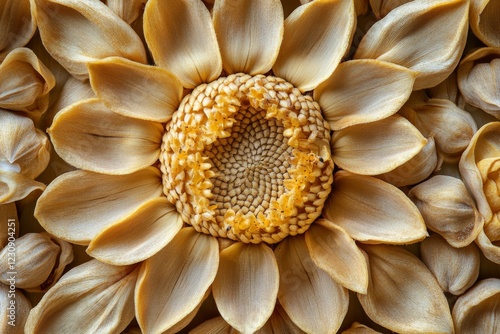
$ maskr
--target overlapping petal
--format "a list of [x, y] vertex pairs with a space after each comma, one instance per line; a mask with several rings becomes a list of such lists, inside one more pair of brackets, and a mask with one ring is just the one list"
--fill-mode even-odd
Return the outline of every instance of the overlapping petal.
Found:
[[375, 23], [363, 38], [355, 54], [355, 58], [363, 58], [383, 60], [404, 66], [418, 73], [414, 86], [415, 90], [427, 88], [434, 86], [447, 78], [458, 64], [466, 42], [468, 23], [468, 12], [469, 2], [465, 0], [448, 0], [442, 1], [425, 0], [421, 1], [412, 1], [396, 8], [390, 12], [381, 20]]
[[422, 217], [417, 208], [401, 190], [383, 181], [372, 177], [353, 174], [345, 171], [340, 171], [335, 174], [332, 186], [333, 190], [326, 202], [323, 211], [323, 216], [335, 224], [343, 228], [353, 239], [368, 243], [406, 244], [423, 240], [428, 234]]
[[348, 291], [333, 279], [328, 273], [317, 267], [309, 255], [307, 246], [303, 235], [292, 238], [288, 238], [281, 242], [275, 250], [276, 257], [279, 269], [280, 283], [278, 298], [280, 303], [291, 319], [299, 328], [308, 333], [333, 333], [337, 331], [346, 315], [349, 302]]
[[230, 0], [223, 0], [215, 2], [213, 10], [213, 19], [215, 31], [219, 42], [224, 70], [228, 74], [244, 72], [253, 75], [266, 73], [271, 69], [278, 55], [283, 36], [283, 9], [279, 0], [246, 0], [242, 1]]
[[427, 141], [422, 135], [409, 121], [398, 115], [394, 115], [376, 122], [354, 125], [335, 132], [332, 137], [332, 158], [335, 164], [345, 170], [355, 173], [365, 175], [375, 175], [385, 173], [392, 170], [408, 161], [420, 152], [427, 143]]
[[118, 16], [130, 25], [133, 22], [138, 18], [141, 13], [141, 9], [148, 0], [105, 0], [106, 5]]
[[26, 324], [25, 333], [110, 333], [123, 331], [134, 317], [134, 288], [140, 267], [128, 266], [117, 267], [101, 263], [96, 260], [92, 260], [71, 270], [62, 277], [60, 281], [49, 290], [35, 308], [31, 311]]
[[470, 16], [470, 26], [475, 35], [484, 43], [489, 46], [500, 47], [500, 37], [497, 32], [500, 30], [500, 22], [498, 19], [498, 14], [500, 11], [500, 2], [495, 0], [471, 0]]
[[26, 197], [31, 193], [36, 190], [44, 190], [46, 186], [43, 183], [35, 181], [21, 174], [16, 172], [12, 172], [4, 171], [0, 170], [0, 204], [11, 203], [20, 200]]
[[103, 228], [128, 216], [146, 202], [162, 195], [161, 177], [159, 171], [152, 167], [128, 175], [118, 176], [105, 175], [86, 171], [75, 171], [64, 174], [53, 181], [39, 199], [35, 211], [35, 215], [41, 224], [46, 230], [62, 239], [78, 244], [88, 244]]
[[314, 99], [320, 104], [324, 117], [329, 123], [333, 130], [339, 130], [351, 125], [367, 123], [385, 118], [397, 112], [410, 96], [415, 78], [415, 73], [401, 66], [377, 60], [352, 60], [340, 64], [333, 74], [314, 90]]
[[21, 47], [27, 44], [34, 34], [36, 30], [36, 22], [34, 18], [34, 12], [33, 8], [30, 4], [30, 0], [5, 0], [0, 3], [0, 16], [3, 20], [0, 20], [0, 62], [5, 58], [8, 53], [18, 47]]
[[306, 243], [311, 257], [317, 266], [325, 271], [334, 279], [345, 287], [355, 292], [366, 293], [368, 285], [368, 267], [364, 256], [351, 237], [340, 227], [325, 219], [319, 219], [311, 226], [305, 234]]
[[[111, 110], [124, 116], [159, 122], [166, 122], [170, 119], [173, 112], [178, 108], [183, 92], [183, 87], [177, 79], [167, 71], [161, 68], [141, 64], [117, 57], [112, 57], [89, 64], [90, 83], [99, 98]], [[124, 77], [123, 73], [128, 73]]]
[[200, 304], [216, 275], [219, 262], [219, 255], [218, 244], [215, 238], [197, 232], [192, 228], [186, 228], [181, 230], [175, 238], [164, 248], [142, 264], [135, 292], [136, 317], [143, 333], [161, 333], [170, 329], [187, 316]]
[[368, 253], [370, 272], [370, 281], [367, 294], [358, 294], [358, 298], [363, 308], [369, 317], [377, 323], [392, 331], [400, 333], [453, 333], [453, 324], [448, 304], [444, 294], [431, 273], [417, 257], [401, 248], [387, 245], [364, 245], [363, 249]]
[[130, 26], [113, 13], [113, 11], [100, 1], [94, 0], [30, 0], [32, 5], [36, 7], [36, 18], [42, 40], [49, 53], [75, 77], [82, 80], [86, 79], [88, 75], [86, 63], [112, 56], [119, 56], [143, 63], [147, 61], [144, 47], [139, 37]]
[[180, 81], [185, 88], [193, 88], [202, 83], [212, 81], [218, 77], [222, 69], [222, 62], [216, 37], [209, 11], [200, 0], [171, 0], [167, 2], [160, 0], [148, 0], [144, 14], [144, 33], [148, 45], [156, 64], [174, 74]]
[[277, 60], [273, 67], [274, 73], [293, 84], [303, 92], [312, 90], [331, 75], [348, 49], [355, 26], [356, 20], [354, 5], [352, 1], [329, 0], [325, 1], [314, 1], [299, 7], [288, 16], [285, 21], [283, 40]]
[[174, 205], [170, 204], [165, 197], [160, 197], [151, 200], [145, 203], [129, 216], [122, 220], [114, 223], [106, 227], [96, 235], [89, 245], [87, 253], [93, 257], [103, 262], [118, 265], [125, 265], [137, 263], [150, 257], [159, 251], [170, 242], [181, 228], [183, 223], [180, 215], [177, 211]]
[[[9, 286], [0, 283], [0, 316], [4, 319], [0, 323], [0, 333], [17, 334], [25, 334], [24, 328], [30, 311], [32, 307], [30, 302], [23, 294], [20, 290], [15, 290], [15, 305], [10, 304], [11, 299], [10, 296], [12, 293]], [[15, 326], [9, 325], [11, 312], [12, 310], [15, 315]]]
[[54, 119], [53, 124], [48, 130], [57, 153], [67, 162], [78, 168], [108, 174], [128, 174], [151, 165], [158, 159], [163, 131], [163, 126], [159, 123], [136, 119], [120, 115], [110, 110], [99, 99], [89, 99], [77, 102], [60, 111]]
[[219, 270], [212, 289], [215, 301], [222, 316], [232, 327], [243, 333], [253, 333], [264, 325], [271, 315], [274, 309], [278, 292], [279, 279], [278, 268], [275, 257], [272, 251], [266, 244], [262, 243], [256, 245], [239, 242], [228, 247], [221, 252]]

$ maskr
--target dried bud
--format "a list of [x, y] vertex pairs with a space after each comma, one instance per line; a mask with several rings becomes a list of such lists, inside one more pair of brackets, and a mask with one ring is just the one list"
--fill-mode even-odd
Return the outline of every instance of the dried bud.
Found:
[[15, 289], [15, 285], [9, 283], [8, 285], [0, 284], [0, 333], [7, 334], [23, 334], [28, 315], [32, 307], [28, 299], [20, 291]]
[[448, 292], [454, 295], [461, 295], [474, 284], [478, 277], [480, 265], [480, 254], [478, 248], [474, 243], [462, 248], [455, 248], [451, 246], [438, 234], [434, 234], [422, 242], [420, 247], [422, 260], [433, 274], [436, 278], [443, 291]]
[[458, 298], [453, 308], [452, 315], [455, 326], [455, 330], [457, 334], [474, 333], [498, 333], [498, 320], [500, 317], [500, 309], [499, 305], [500, 295], [500, 279], [492, 278], [483, 280], [478, 283], [472, 288], [464, 294]]
[[495, 48], [490, 47], [479, 49], [464, 58], [461, 62], [458, 68], [458, 82], [460, 91], [467, 102], [471, 105], [477, 107], [494, 116], [500, 119], [500, 99], [498, 93], [500, 87], [497, 79], [500, 75], [500, 48]]
[[437, 175], [411, 189], [408, 195], [410, 199], [414, 202], [420, 211], [428, 228], [444, 237], [449, 244], [455, 247], [463, 247], [470, 244], [477, 236], [483, 227], [483, 218], [476, 209], [473, 199], [469, 195], [465, 186], [461, 180], [449, 176], [441, 175]]
[[[61, 276], [65, 266], [73, 260], [73, 255], [71, 245], [64, 241], [55, 238], [46, 233], [28, 233], [21, 237], [15, 241], [15, 252], [16, 256], [14, 265], [7, 260], [9, 249], [5, 248], [0, 252], [0, 283], [9, 284], [9, 272], [16, 271], [16, 287], [25, 289], [34, 292], [41, 292], [45, 291], [55, 283]], [[11, 265], [15, 268], [12, 269]]]

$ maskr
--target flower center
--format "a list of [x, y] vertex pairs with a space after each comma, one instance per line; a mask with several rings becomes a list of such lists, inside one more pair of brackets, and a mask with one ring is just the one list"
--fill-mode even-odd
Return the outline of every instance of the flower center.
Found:
[[185, 97], [167, 125], [163, 140], [160, 158], [164, 193], [171, 202], [175, 204], [185, 223], [192, 225], [199, 232], [241, 241], [255, 243], [264, 242], [275, 243], [290, 235], [304, 233], [315, 219], [320, 215], [325, 201], [331, 189], [333, 165], [330, 153], [330, 127], [322, 117], [319, 106], [310, 96], [302, 95], [298, 89], [282, 79], [271, 76], [236, 74], [196, 87], [193, 92]]

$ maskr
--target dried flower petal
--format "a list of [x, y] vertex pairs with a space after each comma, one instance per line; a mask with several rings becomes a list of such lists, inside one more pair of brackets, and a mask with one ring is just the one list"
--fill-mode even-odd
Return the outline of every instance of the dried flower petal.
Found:
[[0, 20], [0, 62], [5, 58], [8, 53], [18, 47], [21, 47], [27, 44], [34, 34], [36, 30], [36, 23], [34, 18], [33, 7], [28, 0], [5, 0], [0, 2], [0, 16], [3, 20]]
[[[24, 328], [30, 311], [32, 307], [29, 301], [20, 290], [16, 290], [14, 284], [8, 285], [0, 284], [0, 333], [13, 334], [25, 334]], [[11, 304], [11, 301], [15, 301], [15, 304]]]
[[475, 35], [484, 43], [489, 46], [500, 47], [500, 37], [497, 32], [500, 30], [500, 22], [498, 19], [498, 14], [500, 11], [500, 2], [495, 0], [471, 0], [470, 17], [470, 26]]

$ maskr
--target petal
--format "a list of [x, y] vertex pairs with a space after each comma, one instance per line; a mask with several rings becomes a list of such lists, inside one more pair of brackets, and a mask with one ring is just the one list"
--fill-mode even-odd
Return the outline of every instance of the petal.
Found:
[[124, 265], [137, 263], [146, 259], [155, 254], [167, 245], [180, 230], [183, 224], [181, 216], [173, 205], [169, 203], [165, 197], [159, 197], [151, 200], [145, 203], [133, 213], [124, 219], [106, 227], [96, 235], [89, 245], [86, 253], [102, 262], [117, 265]]
[[306, 333], [335, 333], [339, 328], [347, 312], [349, 301], [348, 291], [331, 278], [329, 274], [316, 266], [310, 256], [303, 235], [285, 239], [274, 249], [279, 269], [280, 284], [278, 296], [279, 301], [292, 321]]
[[428, 228], [444, 237], [449, 244], [457, 248], [466, 246], [473, 242], [483, 228], [483, 218], [476, 208], [474, 201], [469, 194], [464, 184], [461, 180], [451, 176], [437, 175], [415, 186], [409, 191], [408, 196], [416, 205], [421, 213]]
[[209, 12], [203, 3], [198, 0], [171, 0], [167, 2], [159, 0], [148, 0], [144, 14], [144, 32], [147, 43], [157, 65], [166, 69], [177, 77], [185, 88], [193, 88], [201, 83], [213, 81], [220, 75], [222, 68], [222, 61], [214, 29]]
[[217, 272], [219, 257], [218, 243], [215, 238], [197, 232], [192, 228], [186, 228], [181, 230], [167, 246], [143, 263], [139, 276], [135, 292], [136, 317], [143, 332], [148, 333], [161, 333], [175, 325], [191, 312], [203, 299], [214, 279]]
[[41, 130], [37, 129], [31, 119], [0, 109], [0, 124], [3, 124], [0, 128], [0, 170], [13, 171], [20, 173], [30, 179], [34, 179], [42, 173], [49, 164], [51, 147], [48, 138]]
[[275, 257], [271, 249], [265, 244], [248, 244], [238, 242], [223, 250], [220, 255], [219, 271], [212, 287], [213, 295], [219, 311], [223, 318], [233, 327], [242, 333], [253, 333], [264, 325], [273, 312], [278, 292], [279, 276]]
[[470, 26], [475, 35], [484, 43], [489, 46], [500, 47], [500, 36], [498, 36], [498, 32], [500, 29], [500, 23], [498, 19], [498, 14], [500, 11], [500, 2], [493, 0], [471, 0], [470, 17]]
[[476, 164], [482, 160], [490, 158], [496, 158], [500, 156], [500, 127], [500, 122], [490, 122], [479, 129], [473, 136], [469, 145], [460, 159], [459, 168], [465, 184], [474, 197], [479, 211], [484, 217], [486, 223], [492, 219], [492, 212], [483, 189], [483, 178]]
[[303, 92], [312, 90], [331, 75], [343, 57], [349, 46], [356, 22], [355, 9], [352, 1], [330, 0], [326, 1], [314, 1], [299, 7], [286, 18], [285, 23], [283, 40], [278, 57], [273, 68], [274, 73], [292, 83]]
[[427, 142], [420, 132], [408, 121], [399, 115], [394, 115], [382, 120], [371, 123], [355, 125], [335, 132], [332, 137], [332, 156], [334, 163], [341, 168], [357, 174], [372, 175], [381, 174], [392, 170], [408, 161], [420, 152]]
[[474, 284], [479, 276], [480, 262], [480, 254], [477, 246], [473, 243], [465, 247], [460, 248], [456, 248], [452, 246], [443, 238], [437, 234], [433, 234], [430, 238], [425, 239], [420, 245], [421, 256], [422, 260], [436, 278], [443, 291], [458, 296], [462, 294]]
[[271, 316], [268, 321], [261, 329], [256, 332], [256, 334], [265, 334], [269, 333], [284, 334], [304, 334], [304, 332], [294, 324], [281, 306], [282, 305], [277, 304], [275, 310]]
[[35, 211], [35, 216], [43, 227], [50, 233], [62, 239], [78, 244], [88, 244], [103, 228], [128, 216], [148, 200], [158, 197], [162, 194], [161, 176], [156, 168], [151, 167], [129, 175], [119, 176], [104, 175], [85, 171], [75, 171], [66, 173], [60, 176], [53, 181], [39, 199]]
[[314, 90], [314, 98], [320, 105], [325, 119], [329, 122], [332, 130], [339, 130], [348, 126], [376, 121], [387, 117], [397, 112], [408, 99], [412, 90], [416, 74], [404, 67], [377, 60], [354, 60], [341, 63], [331, 76]]
[[227, 74], [244, 72], [252, 75], [263, 74], [269, 71], [277, 58], [283, 36], [283, 9], [279, 0], [246, 0], [242, 1], [230, 0], [215, 1], [213, 12], [213, 19], [216, 35], [219, 41], [224, 69]]
[[342, 334], [381, 334], [381, 333], [370, 328], [364, 325], [357, 322], [354, 322], [349, 329], [346, 330], [341, 333]]
[[376, 175], [376, 177], [397, 187], [401, 187], [416, 184], [428, 178], [432, 173], [441, 167], [441, 161], [438, 161], [438, 156], [436, 150], [435, 142], [433, 137], [427, 138], [427, 143], [417, 155], [398, 167], [386, 173]]
[[406, 244], [420, 241], [427, 236], [426, 228], [422, 217], [417, 208], [401, 190], [381, 180], [371, 177], [352, 174], [344, 171], [339, 171], [334, 175], [333, 190], [326, 202], [323, 211], [323, 216], [335, 224], [346, 230], [349, 235], [356, 240], [368, 243]]
[[29, 116], [36, 120], [46, 111], [49, 104], [49, 92], [55, 85], [55, 79], [53, 75], [40, 61], [32, 50], [25, 48], [18, 48], [9, 53], [0, 66], [0, 108], [24, 112]]
[[43, 43], [53, 58], [63, 65], [67, 71], [77, 78], [83, 80], [88, 77], [86, 63], [112, 56], [119, 56], [143, 63], [146, 63], [146, 53], [139, 37], [132, 28], [117, 16], [105, 5], [101, 1], [57, 0], [31, 0], [36, 7], [36, 18]]
[[237, 331], [231, 328], [231, 327], [220, 315], [219, 317], [213, 318], [204, 322], [188, 332], [191, 334], [237, 334]]
[[479, 282], [464, 294], [458, 298], [453, 308], [452, 314], [455, 325], [456, 332], [460, 334], [487, 333], [495, 333], [500, 327], [500, 305], [499, 301], [500, 295], [500, 279], [494, 278], [489, 278]]
[[117, 114], [108, 109], [99, 99], [90, 99], [77, 102], [64, 109], [57, 114], [52, 125], [48, 130], [57, 153], [67, 162], [78, 168], [96, 172], [111, 174], [127, 174], [151, 165], [157, 161], [160, 151], [160, 145], [164, 127], [159, 123], [135, 119]]
[[408, 2], [413, 1], [411, 0], [369, 0], [370, 4], [371, 7], [377, 20], [379, 20], [384, 17], [391, 11], [396, 8]]
[[399, 247], [384, 245], [364, 245], [363, 248], [369, 256], [370, 280], [367, 295], [358, 294], [358, 298], [367, 315], [378, 324], [392, 331], [400, 333], [453, 333], [453, 325], [447, 299], [431, 273], [419, 259], [409, 252]]
[[490, 239], [483, 230], [481, 230], [476, 240], [476, 243], [486, 258], [494, 263], [499, 264], [500, 264], [500, 247], [492, 242]]
[[319, 219], [313, 224], [305, 234], [305, 238], [309, 251], [311, 257], [317, 266], [325, 271], [334, 279], [348, 289], [354, 291], [362, 293], [366, 293], [368, 286], [368, 266], [364, 256], [352, 238], [340, 227], [325, 219]]
[[[26, 298], [20, 290], [15, 290], [15, 299], [12, 298], [12, 291], [9, 285], [0, 284], [0, 317], [3, 319], [0, 323], [0, 332], [8, 334], [25, 334], [24, 328], [29, 314], [32, 308], [30, 301]], [[15, 316], [14, 319], [14, 327], [10, 322], [9, 316], [13, 310]], [[11, 301], [15, 301], [15, 304], [10, 304]]]
[[436, 85], [447, 78], [457, 65], [462, 54], [466, 41], [468, 25], [468, 0], [449, 0], [441, 1], [425, 0], [423, 1], [412, 1], [396, 8], [390, 12], [381, 20], [375, 23], [363, 38], [355, 54], [355, 58], [363, 58], [383, 60], [404, 66], [418, 73], [415, 83], [414, 90], [418, 90], [431, 87]]
[[18, 201], [27, 197], [31, 193], [36, 190], [44, 190], [46, 186], [42, 183], [33, 180], [19, 173], [13, 172], [7, 172], [0, 170], [0, 204], [12, 203]]
[[182, 98], [183, 88], [179, 81], [167, 71], [161, 68], [141, 64], [117, 57], [113, 57], [88, 64], [89, 70], [90, 82], [97, 95], [106, 106], [115, 112], [124, 116], [159, 122], [166, 122], [170, 119], [172, 114], [178, 107]]
[[106, 0], [105, 2], [110, 9], [118, 16], [130, 25], [133, 22], [138, 18], [141, 13], [142, 8], [144, 4], [147, 0]]
[[25, 330], [26, 334], [39, 333], [118, 333], [124, 330], [134, 317], [133, 298], [134, 288], [140, 267], [129, 266], [123, 267], [117, 267], [101, 263], [96, 260], [92, 260], [70, 270], [64, 277], [46, 293], [36, 307], [32, 309], [27, 321]]
[[0, 3], [0, 17], [2, 18], [0, 21], [0, 62], [5, 58], [8, 53], [18, 47], [26, 45], [35, 33], [37, 27], [34, 17], [33, 8], [30, 4], [30, 0], [5, 0]]

